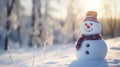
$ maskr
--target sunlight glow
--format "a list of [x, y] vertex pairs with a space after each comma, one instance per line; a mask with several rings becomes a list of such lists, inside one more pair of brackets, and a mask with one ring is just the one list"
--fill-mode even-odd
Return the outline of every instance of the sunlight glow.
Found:
[[89, 10], [96, 11], [97, 11], [99, 15], [97, 16], [101, 17], [103, 14], [102, 15], [103, 10], [101, 5], [101, 1], [99, 0], [83, 0], [83, 4], [84, 2], [83, 6], [86, 12], [87, 11], [91, 11]]
[[87, 0], [86, 3], [88, 5], [85, 6], [87, 10], [98, 10], [100, 6], [99, 2], [97, 1], [99, 0]]

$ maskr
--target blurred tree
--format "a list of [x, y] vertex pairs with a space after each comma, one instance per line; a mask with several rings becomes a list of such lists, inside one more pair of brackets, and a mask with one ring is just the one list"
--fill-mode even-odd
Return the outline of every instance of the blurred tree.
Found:
[[[31, 41], [32, 43], [29, 45], [32, 46], [37, 45], [39, 47], [41, 45], [42, 45], [43, 40], [42, 42], [43, 36], [43, 30], [42, 26], [43, 28], [43, 23], [41, 21], [42, 17], [41, 10], [41, 0], [32, 0], [33, 5], [32, 12], [32, 25], [31, 25], [33, 29], [32, 28]], [[35, 43], [36, 41], [37, 43], [38, 44]]]
[[105, 22], [108, 23], [109, 28], [108, 32], [109, 31], [111, 32], [107, 34], [109, 35], [113, 38], [115, 35], [116, 25], [116, 21], [115, 14], [116, 14], [114, 10], [115, 10], [115, 6], [113, 5], [108, 4], [110, 3], [105, 3], [104, 6], [104, 10], [105, 8], [104, 13], [105, 15], [106, 13], [105, 18]]
[[16, 0], [7, 0], [7, 5], [6, 3], [7, 11], [7, 17], [6, 26], [7, 34], [5, 40], [5, 50], [9, 49], [8, 48], [9, 33], [11, 24], [11, 20], [9, 18], [11, 14], [15, 1]]
[[16, 0], [16, 5], [15, 3], [16, 9], [17, 20], [16, 25], [17, 23], [17, 27], [16, 31], [17, 29], [17, 33], [19, 44], [19, 46], [22, 47], [22, 43], [21, 32], [21, 25], [19, 20], [20, 16], [20, 12], [22, 9], [22, 7], [20, 5], [20, 0]]
[[50, 2], [53, 0], [44, 0], [45, 2], [45, 4], [44, 9], [45, 7], [43, 17], [44, 19], [43, 29], [44, 28], [43, 32], [44, 30], [43, 34], [44, 32], [43, 38], [44, 36], [43, 41], [46, 41], [48, 43], [46, 44], [52, 45], [53, 43], [54, 38], [52, 26], [51, 28], [51, 21], [50, 23], [52, 16], [51, 18], [50, 12], [52, 8], [51, 6], [50, 8]]
[[18, 25], [18, 29], [16, 30], [18, 30], [18, 34], [20, 34], [20, 36], [18, 36], [19, 38], [20, 47], [28, 47], [31, 41], [30, 40], [31, 33], [32, 29], [31, 25], [32, 21], [31, 17], [32, 15], [32, 8], [33, 4], [32, 6], [32, 0], [19, 0], [19, 3], [20, 5], [18, 9], [17, 8], [18, 12], [17, 10], [18, 14], [17, 12], [18, 18], [18, 22], [17, 20]]
[[[65, 28], [68, 33], [69, 31], [69, 36], [68, 34], [64, 35], [69, 37], [68, 38], [67, 40], [71, 42], [77, 41], [76, 40], [76, 31], [75, 33], [76, 27], [75, 29], [76, 23], [76, 15], [74, 11], [75, 10], [74, 5], [74, 0], [70, 0], [68, 6], [67, 11], [67, 15], [65, 23], [66, 21], [65, 26]], [[69, 26], [69, 27], [68, 28], [68, 26]]]
[[18, 44], [14, 44], [14, 47], [21, 47], [22, 46], [21, 43], [22, 45], [21, 40], [21, 36], [20, 32], [21, 28], [20, 26], [21, 26], [19, 22], [20, 12], [21, 11], [20, 8], [21, 8], [20, 4], [20, 0], [16, 0], [13, 7], [11, 14], [10, 19], [12, 23], [11, 25], [9, 34], [10, 38], [10, 42], [18, 43], [17, 42], [20, 44], [16, 45]]

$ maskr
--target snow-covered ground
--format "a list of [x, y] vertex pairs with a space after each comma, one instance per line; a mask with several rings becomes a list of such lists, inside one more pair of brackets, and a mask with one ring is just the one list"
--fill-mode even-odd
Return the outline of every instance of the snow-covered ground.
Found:
[[120, 37], [118, 38], [117, 38], [106, 40], [106, 41], [108, 48], [108, 53], [105, 59], [106, 60], [99, 60], [88, 62], [85, 61], [85, 62], [78, 61], [76, 57], [74, 48], [74, 44], [60, 45], [48, 46], [46, 50], [41, 48], [35, 48], [37, 49], [31, 48], [30, 48], [24, 49], [26, 48], [18, 49], [14, 49], [16, 48], [12, 49], [11, 47], [10, 52], [0, 51], [0, 67], [78, 67], [76, 66], [82, 64], [82, 66], [91, 67], [91, 66], [93, 67], [92, 65], [94, 65], [94, 67], [116, 67], [120, 67]]

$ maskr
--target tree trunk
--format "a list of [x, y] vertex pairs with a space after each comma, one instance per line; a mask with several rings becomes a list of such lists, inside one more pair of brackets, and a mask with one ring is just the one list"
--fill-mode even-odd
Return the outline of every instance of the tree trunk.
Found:
[[[30, 38], [31, 42], [29, 45], [30, 46], [36, 45], [33, 43], [33, 42], [35, 38], [34, 37], [38, 36], [36, 37], [39, 38], [38, 35], [40, 35], [33, 32], [37, 32], [35, 31], [40, 29], [36, 28], [38, 29], [35, 29], [37, 25], [38, 27], [40, 22], [41, 24], [40, 18], [42, 17], [41, 14], [41, 5], [40, 0], [32, 0], [33, 5], [32, 12], [32, 25], [31, 23], [32, 29], [32, 33]], [[39, 40], [37, 38], [37, 40], [38, 42]], [[38, 44], [38, 46], [39, 46], [39, 45]]]
[[15, 0], [7, 0], [7, 5], [6, 3], [7, 11], [7, 17], [6, 26], [7, 34], [5, 38], [5, 50], [9, 49], [8, 48], [9, 35], [10, 28], [11, 24], [11, 21], [9, 19], [10, 16], [13, 8], [13, 6], [15, 2]]

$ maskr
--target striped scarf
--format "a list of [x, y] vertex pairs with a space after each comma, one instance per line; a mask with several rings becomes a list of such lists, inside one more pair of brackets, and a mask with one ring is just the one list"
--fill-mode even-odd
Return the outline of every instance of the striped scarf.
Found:
[[79, 39], [77, 42], [76, 49], [79, 50], [83, 41], [86, 40], [97, 40], [102, 39], [102, 36], [99, 34], [88, 35], [84, 35], [84, 33]]

